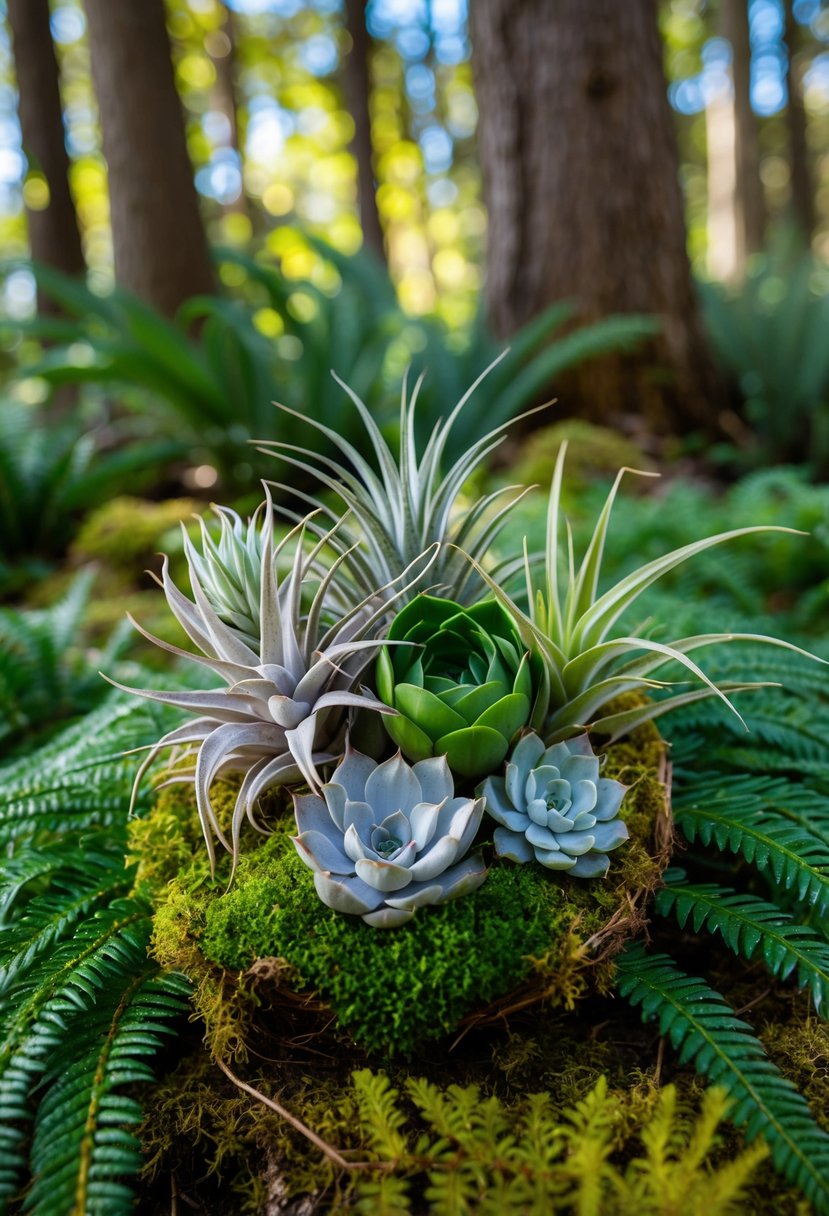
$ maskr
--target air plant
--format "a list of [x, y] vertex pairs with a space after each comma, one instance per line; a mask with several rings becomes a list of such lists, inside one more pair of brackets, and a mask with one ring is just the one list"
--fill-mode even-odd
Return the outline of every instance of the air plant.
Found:
[[[541, 661], [543, 677], [531, 724], [548, 743], [575, 735], [587, 728], [616, 739], [642, 723], [695, 700], [716, 695], [743, 721], [727, 694], [759, 687], [753, 683], [728, 684], [718, 688], [688, 654], [705, 646], [737, 641], [761, 642], [782, 647], [808, 657], [816, 657], [790, 643], [764, 635], [729, 633], [700, 634], [667, 643], [614, 630], [619, 619], [653, 583], [688, 559], [716, 545], [751, 534], [794, 531], [787, 528], [764, 526], [739, 528], [695, 541], [645, 564], [602, 593], [599, 589], [602, 559], [614, 501], [625, 473], [637, 470], [621, 469], [613, 483], [581, 562], [577, 565], [572, 535], [568, 524], [566, 548], [562, 546], [561, 488], [567, 444], [561, 444], [549, 493], [545, 552], [541, 561], [531, 559], [525, 547], [523, 564], [528, 606], [526, 613], [496, 579], [471, 557], [483, 580], [514, 619], [524, 643]], [[608, 713], [602, 712], [610, 702], [627, 692], [672, 689], [679, 681], [657, 677], [668, 663], [679, 664], [702, 685]], [[560, 578], [559, 557], [566, 552], [566, 577]], [[542, 565], [543, 577], [536, 576], [536, 565]]]
[[[311, 426], [342, 453], [341, 462], [286, 441], [272, 441], [260, 446], [262, 451], [279, 457], [335, 493], [350, 516], [343, 522], [335, 509], [322, 506], [314, 497], [282, 483], [274, 484], [305, 502], [321, 515], [310, 527], [321, 536], [323, 528], [338, 524], [334, 546], [339, 553], [352, 549], [347, 566], [357, 585], [388, 586], [424, 552], [436, 543], [442, 546], [429, 573], [433, 584], [464, 605], [474, 601], [482, 591], [480, 579], [460, 548], [479, 562], [485, 562], [491, 546], [508, 521], [511, 509], [528, 490], [512, 485], [487, 494], [458, 511], [462, 489], [477, 468], [502, 441], [510, 422], [504, 422], [469, 447], [443, 475], [441, 465], [451, 430], [479, 384], [508, 352], [504, 352], [482, 373], [444, 419], [437, 423], [423, 451], [418, 453], [415, 432], [417, 400], [424, 376], [419, 377], [409, 397], [405, 379], [401, 393], [398, 452], [393, 452], [364, 402], [345, 384], [334, 376], [357, 409], [376, 459], [376, 469], [341, 434], [318, 421], [285, 406], [280, 408]], [[494, 568], [494, 577], [503, 577], [516, 566], [513, 558]], [[295, 521], [299, 516], [286, 512]]]
[[[170, 609], [201, 654], [193, 654], [158, 639], [133, 622], [142, 635], [169, 652], [219, 674], [227, 686], [204, 691], [180, 692], [128, 689], [135, 694], [183, 709], [197, 717], [165, 735], [150, 749], [136, 777], [135, 790], [146, 770], [161, 750], [182, 744], [195, 759], [193, 772], [176, 776], [194, 780], [198, 810], [211, 864], [215, 864], [214, 836], [237, 860], [241, 828], [245, 817], [261, 831], [255, 812], [258, 798], [269, 787], [306, 782], [315, 791], [323, 784], [318, 768], [342, 755], [348, 710], [372, 710], [386, 714], [394, 711], [358, 686], [365, 668], [380, 642], [370, 636], [397, 596], [408, 589], [380, 587], [326, 626], [323, 614], [343, 558], [335, 560], [317, 586], [306, 614], [302, 610], [303, 583], [313, 575], [320, 552], [331, 540], [330, 532], [306, 549], [304, 521], [274, 545], [272, 507], [268, 497], [261, 516], [259, 584], [259, 643], [254, 647], [240, 637], [237, 628], [223, 621], [206, 594], [199, 575], [199, 562], [191, 547], [186, 555], [194, 602], [173, 584], [165, 558], [160, 582]], [[235, 803], [228, 842], [211, 802], [210, 789], [216, 776], [237, 771], [244, 775]], [[289, 573], [280, 581], [276, 561], [293, 547]], [[249, 544], [241, 532], [234, 536], [247, 553]], [[426, 554], [414, 566], [427, 566], [433, 555]]]

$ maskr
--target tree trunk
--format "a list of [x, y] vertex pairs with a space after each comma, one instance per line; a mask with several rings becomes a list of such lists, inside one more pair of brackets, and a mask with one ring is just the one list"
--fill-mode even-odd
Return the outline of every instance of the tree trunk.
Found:
[[370, 40], [365, 21], [365, 0], [345, 0], [345, 16], [346, 28], [351, 40], [351, 46], [343, 61], [343, 86], [348, 107], [354, 123], [352, 149], [357, 165], [357, 182], [358, 208], [363, 234], [364, 246], [385, 262], [385, 251], [383, 233], [377, 206], [371, 131], [370, 102], [370, 72], [369, 68]]
[[688, 263], [675, 136], [664, 76], [655, 0], [556, 0], [478, 0], [471, 7], [473, 54], [480, 114], [480, 145], [489, 217], [487, 298], [490, 322], [499, 336], [507, 337], [556, 298], [577, 301], [580, 321], [590, 322], [613, 313], [658, 313], [664, 334], [636, 356], [609, 356], [576, 369], [553, 386], [567, 412], [602, 421], [626, 412], [642, 415], [652, 429], [663, 430], [715, 424], [720, 390], [698, 315]]
[[787, 61], [787, 80], [788, 96], [787, 117], [789, 136], [789, 152], [791, 183], [792, 206], [795, 218], [808, 242], [811, 238], [816, 222], [814, 190], [809, 162], [806, 134], [806, 116], [803, 102], [801, 79], [795, 62], [797, 50], [797, 25], [793, 13], [791, 0], [786, 0], [785, 8], [786, 12], [785, 40], [788, 54]]
[[[65, 144], [58, 66], [50, 30], [49, 0], [6, 0], [13, 43], [19, 96], [19, 115], [24, 149], [30, 169], [43, 174], [48, 190], [48, 200], [42, 208], [26, 207], [32, 259], [72, 275], [83, 275], [86, 269], [77, 218], [69, 186], [69, 160]], [[54, 311], [55, 307], [47, 298], [38, 300], [41, 311]]]
[[88, 23], [92, 74], [99, 105], [104, 153], [107, 162], [116, 280], [166, 315], [172, 315], [186, 298], [215, 288], [186, 142], [182, 108], [176, 92], [162, 0], [85, 0]]
[[[213, 33], [214, 43], [209, 52], [216, 72], [216, 82], [212, 92], [213, 103], [218, 111], [224, 115], [228, 124], [228, 137], [226, 146], [235, 151], [239, 159], [240, 174], [242, 170], [242, 161], [238, 114], [236, 76], [236, 38], [234, 14], [230, 8], [224, 6], [224, 23], [221, 30]], [[248, 215], [248, 204], [243, 182], [238, 197], [223, 206], [223, 211]]]
[[757, 119], [751, 104], [750, 93], [750, 67], [751, 57], [748, 15], [748, 0], [722, 0], [721, 17], [723, 34], [732, 47], [732, 77], [734, 89], [735, 199], [737, 246], [735, 277], [743, 278], [747, 256], [763, 248], [765, 224], [765, 199], [760, 175]]

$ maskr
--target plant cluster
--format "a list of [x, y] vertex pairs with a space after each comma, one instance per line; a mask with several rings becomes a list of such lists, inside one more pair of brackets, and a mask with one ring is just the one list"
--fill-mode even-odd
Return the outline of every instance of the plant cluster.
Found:
[[[0, 981], [0, 1200], [35, 1211], [129, 1211], [140, 1097], [164, 1060], [163, 1042], [184, 1011], [189, 988], [214, 1061], [244, 1065], [260, 1002], [293, 1019], [299, 1040], [316, 1017], [353, 1050], [402, 1058], [451, 1031], [482, 1035], [484, 1004], [499, 1022], [540, 994], [561, 1011], [585, 996], [585, 967], [611, 921], [614, 950], [643, 927], [642, 900], [665, 864], [647, 856], [661, 727], [672, 745], [674, 820], [688, 847], [653, 902], [654, 947], [636, 942], [593, 968], [603, 994], [612, 987], [672, 1042], [680, 1058], [725, 1091], [674, 1139], [669, 1097], [641, 1125], [641, 1152], [623, 1150], [624, 1135], [604, 1132], [605, 1095], [590, 1096], [599, 1121], [584, 1135], [574, 1103], [558, 1102], [555, 1118], [529, 1097], [518, 1114], [488, 1093], [394, 1077], [395, 1095], [374, 1072], [354, 1080], [361, 1132], [352, 1143], [376, 1168], [349, 1175], [349, 1200], [363, 1209], [468, 1211], [487, 1203], [579, 1203], [584, 1210], [667, 1210], [693, 1193], [698, 1210], [735, 1210], [762, 1149], [707, 1164], [715, 1122], [725, 1114], [750, 1141], [763, 1137], [775, 1169], [821, 1212], [829, 1211], [828, 1116], [795, 1088], [774, 1036], [742, 1019], [748, 981], [802, 988], [823, 1017], [829, 992], [828, 719], [823, 672], [807, 654], [754, 628], [658, 639], [650, 626], [622, 627], [622, 615], [684, 562], [756, 527], [688, 541], [607, 582], [601, 575], [619, 477], [583, 544], [562, 513], [564, 451], [555, 464], [541, 546], [514, 544], [521, 489], [468, 498], [469, 477], [504, 432], [501, 427], [453, 464], [448, 457], [454, 415], [419, 443], [415, 403], [404, 393], [395, 452], [356, 401], [370, 459], [339, 432], [326, 436], [337, 458], [286, 445], [283, 454], [323, 483], [309, 516], [279, 519], [269, 496], [248, 524], [227, 509], [183, 543], [189, 594], [166, 565], [158, 581], [191, 650], [160, 640], [162, 653], [178, 659], [178, 676], [106, 660], [120, 687], [95, 697], [83, 666], [71, 667], [80, 591], [71, 612], [8, 617], [16, 654], [0, 662], [18, 718], [13, 754], [0, 768], [0, 907], [4, 920]], [[25, 668], [48, 674], [49, 662], [71, 695], [62, 729], [40, 730], [49, 693], [29, 690]], [[261, 1094], [279, 1093], [281, 1073], [265, 1068], [274, 1037], [246, 1065]], [[160, 797], [142, 777], [169, 746], [174, 753]], [[322, 1137], [341, 1135], [319, 1102], [306, 1121]], [[329, 1158], [299, 1186], [318, 1194], [333, 1181]], [[400, 1136], [388, 1153], [371, 1130], [394, 1123]], [[719, 955], [742, 960], [733, 988]], [[146, 751], [137, 784], [131, 751]], [[235, 1092], [237, 1122], [252, 1106]], [[712, 646], [703, 668], [690, 656]]]
[[[562, 446], [551, 485], [541, 583], [528, 553], [514, 554], [493, 571], [485, 569], [488, 546], [508, 522], [512, 499], [492, 512], [494, 494], [474, 502], [459, 516], [458, 498], [471, 472], [502, 435], [502, 426], [485, 436], [442, 477], [440, 459], [467, 394], [418, 455], [415, 421], [418, 388], [409, 399], [403, 386], [398, 452], [392, 453], [364, 404], [351, 393], [374, 453], [375, 467], [338, 433], [316, 422], [351, 468], [286, 443], [271, 446], [341, 496], [349, 513], [344, 518], [308, 497], [315, 509], [275, 544], [271, 495], [246, 529], [225, 513], [217, 542], [204, 531], [201, 550], [186, 542], [191, 600], [176, 586], [165, 566], [160, 582], [171, 610], [200, 654], [158, 645], [221, 676], [225, 686], [199, 692], [132, 691], [197, 715], [160, 739], [147, 755], [136, 782], [162, 749], [179, 747], [178, 781], [192, 778], [211, 866], [216, 840], [237, 859], [243, 821], [266, 831], [257, 814], [259, 798], [268, 788], [285, 787], [294, 795], [299, 856], [314, 872], [317, 891], [324, 904], [376, 926], [397, 927], [423, 907], [461, 896], [486, 880], [486, 864], [473, 848], [483, 825], [497, 820], [494, 844], [500, 857], [588, 878], [607, 873], [607, 855], [627, 838], [618, 814], [625, 788], [599, 775], [600, 763], [586, 732], [617, 738], [645, 721], [701, 697], [716, 696], [732, 709], [727, 688], [718, 688], [688, 654], [702, 647], [734, 640], [734, 635], [700, 634], [667, 644], [613, 630], [618, 620], [646, 588], [694, 554], [755, 529], [743, 529], [700, 540], [650, 562], [600, 594], [599, 576], [612, 508], [623, 473], [617, 477], [579, 566], [570, 541], [566, 574], [561, 578], [561, 492], [566, 446]], [[700, 687], [606, 714], [605, 709], [622, 694], [672, 686], [657, 674], [669, 663], [694, 675]], [[219, 822], [210, 798], [214, 778], [235, 772], [242, 776], [228, 834]], [[400, 752], [386, 760], [382, 740], [368, 756], [353, 742], [363, 720], [378, 713]], [[522, 569], [526, 586], [526, 610], [504, 588], [504, 581]]]

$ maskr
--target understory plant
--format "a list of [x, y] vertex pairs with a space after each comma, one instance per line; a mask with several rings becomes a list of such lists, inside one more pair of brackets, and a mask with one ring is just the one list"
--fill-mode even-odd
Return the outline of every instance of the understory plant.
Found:
[[[693, 633], [666, 643], [620, 621], [642, 593], [688, 559], [735, 538], [780, 528], [744, 527], [689, 543], [602, 587], [602, 565], [621, 474], [606, 499], [580, 562], [562, 513], [563, 449], [550, 487], [542, 561], [517, 541], [499, 563], [488, 552], [494, 536], [513, 540], [511, 506], [486, 493], [464, 517], [463, 484], [503, 433], [499, 426], [444, 474], [440, 458], [464, 400], [422, 447], [416, 439], [417, 394], [403, 393], [396, 453], [358, 401], [373, 461], [330, 437], [349, 466], [296, 454], [306, 473], [321, 472], [319, 513], [298, 519], [266, 499], [249, 524], [227, 511], [185, 544], [189, 588], [179, 587], [165, 566], [159, 583], [193, 651], [147, 636], [178, 660], [181, 674], [152, 674], [112, 665], [113, 688], [85, 718], [0, 767], [1, 905], [7, 926], [0, 957], [1, 1197], [36, 1213], [128, 1210], [124, 1179], [136, 1171], [136, 1092], [145, 1092], [171, 1031], [189, 1044], [172, 1087], [179, 1129], [223, 1120], [212, 1168], [245, 1139], [238, 1120], [269, 1112], [250, 1142], [271, 1155], [260, 1173], [289, 1180], [280, 1201], [335, 1194], [347, 1210], [558, 1210], [665, 1211], [693, 1194], [694, 1211], [735, 1211], [768, 1150], [773, 1168], [820, 1212], [829, 1212], [829, 1110], [811, 1110], [764, 1026], [751, 1027], [735, 1009], [753, 1004], [736, 982], [733, 1007], [705, 967], [721, 946], [823, 1017], [829, 992], [829, 718], [823, 669], [804, 648], [753, 631]], [[675, 1047], [678, 1072], [687, 1064], [716, 1085], [688, 1139], [672, 1138], [672, 1096], [621, 1117], [601, 1081], [553, 1114], [526, 1078], [543, 1072], [559, 1028], [545, 1021], [616, 991]], [[686, 846], [651, 903], [652, 945], [644, 941], [646, 907], [671, 852], [666, 787]], [[320, 1058], [354, 1061], [355, 1043], [371, 1068], [339, 1083], [313, 1071]], [[407, 1058], [430, 1042], [439, 1079], [407, 1083]], [[509, 1048], [516, 1055], [486, 1098], [469, 1086], [491, 1080], [475, 1068]], [[182, 1016], [188, 989], [206, 1028], [207, 1048], [188, 1040]], [[413, 1149], [397, 1107], [403, 1092], [426, 1124]], [[730, 1160], [709, 1162], [715, 1126], [731, 1121]], [[608, 1165], [636, 1125], [641, 1148]], [[654, 718], [672, 743], [672, 778]], [[150, 1111], [143, 1135], [151, 1143], [161, 1114]], [[470, 1053], [443, 1053], [470, 1035]], [[688, 656], [709, 646], [705, 668]], [[758, 738], [744, 732], [757, 708]], [[397, 1070], [391, 1088], [376, 1066]], [[520, 1101], [510, 1086], [523, 1069]]]

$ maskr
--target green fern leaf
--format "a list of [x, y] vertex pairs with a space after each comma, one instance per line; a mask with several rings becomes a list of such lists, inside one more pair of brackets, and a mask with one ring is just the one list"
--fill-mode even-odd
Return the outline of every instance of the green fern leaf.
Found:
[[761, 778], [733, 779], [714, 774], [713, 778], [694, 781], [690, 788], [679, 788], [674, 804], [675, 823], [692, 843], [697, 840], [740, 855], [770, 877], [777, 886], [792, 893], [800, 903], [813, 907], [821, 917], [829, 910], [829, 843], [800, 823], [793, 823], [788, 817], [764, 804], [768, 797], [768, 783]]
[[133, 978], [125, 967], [119, 987], [110, 982], [61, 1052], [45, 1079], [46, 1091], [37, 1111], [31, 1153], [33, 1181], [26, 1198], [26, 1209], [42, 1216], [58, 1210], [80, 1216], [92, 1211], [113, 1215], [134, 1210], [134, 1195], [123, 1179], [136, 1175], [141, 1166], [140, 1144], [132, 1131], [142, 1117], [141, 1105], [132, 1097], [118, 1092], [122, 1087], [152, 1082], [155, 1074], [147, 1060], [158, 1051], [163, 1036], [171, 1033], [170, 1020], [184, 1011], [189, 986], [180, 976], [157, 976], [145, 961], [143, 973]]
[[792, 917], [775, 905], [757, 897], [712, 884], [688, 884], [669, 872], [666, 876], [669, 885], [658, 892], [654, 904], [654, 910], [663, 916], [674, 915], [682, 929], [690, 923], [695, 934], [704, 928], [711, 932], [718, 932], [728, 947], [736, 954], [749, 960], [760, 953], [769, 970], [782, 981], [795, 974], [799, 987], [810, 989], [817, 1013], [822, 1013], [829, 1002], [829, 945], [805, 926], [798, 924]]
[[724, 999], [701, 979], [685, 974], [665, 955], [648, 956], [639, 943], [627, 948], [617, 963], [619, 993], [641, 1010], [643, 1020], [659, 1019], [660, 1032], [669, 1037], [682, 1063], [690, 1063], [710, 1082], [723, 1087], [734, 1102], [730, 1117], [751, 1142], [760, 1134], [770, 1146], [774, 1166], [788, 1180], [799, 1187], [820, 1213], [829, 1212], [829, 1136], [817, 1126], [805, 1100], [767, 1057], [762, 1046], [747, 1024], [736, 1017]]

